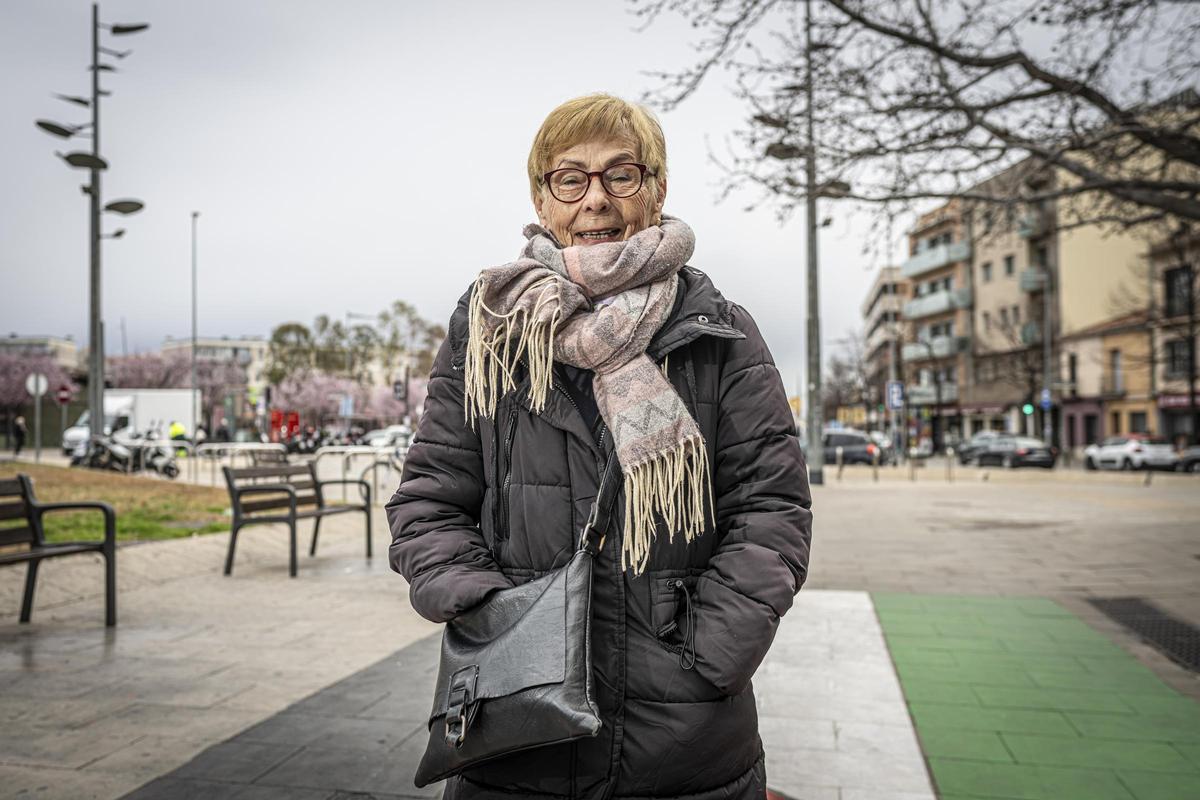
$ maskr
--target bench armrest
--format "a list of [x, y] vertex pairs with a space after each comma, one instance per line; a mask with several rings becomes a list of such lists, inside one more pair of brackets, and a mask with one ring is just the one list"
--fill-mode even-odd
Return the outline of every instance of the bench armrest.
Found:
[[62, 502], [42, 502], [32, 501], [29, 506], [40, 536], [44, 541], [44, 530], [42, 526], [42, 516], [46, 513], [54, 511], [87, 510], [100, 510], [104, 516], [104, 545], [106, 549], [114, 549], [116, 542], [116, 517], [114, 509], [107, 503], [96, 501]]
[[296, 490], [290, 485], [281, 483], [270, 485], [254, 485], [231, 488], [230, 491], [234, 502], [237, 507], [239, 513], [241, 513], [241, 495], [252, 494], [285, 493], [288, 495], [289, 514], [295, 514], [297, 509], [297, 499]]
[[370, 499], [371, 487], [368, 481], [361, 479], [354, 479], [348, 478], [346, 479], [333, 479], [317, 481], [317, 486], [323, 486], [331, 484], [340, 484], [355, 485], [359, 486], [363, 493], [363, 499], [369, 503]]

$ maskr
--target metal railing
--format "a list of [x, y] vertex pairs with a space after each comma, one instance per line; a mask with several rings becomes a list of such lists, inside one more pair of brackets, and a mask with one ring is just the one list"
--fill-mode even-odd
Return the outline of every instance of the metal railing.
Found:
[[[252, 464], [252, 454], [256, 452], [267, 452], [282, 453], [286, 455], [287, 451], [285, 445], [278, 443], [244, 442], [217, 442], [213, 443], [204, 443], [195, 448], [196, 458], [193, 462], [199, 470], [199, 459], [204, 458], [210, 459], [211, 471], [211, 483], [215, 486], [219, 485], [217, 478], [217, 465], [224, 458], [225, 466], [236, 467], [238, 458], [245, 457], [247, 466]], [[198, 475], [193, 474], [192, 479], [194, 483]]]

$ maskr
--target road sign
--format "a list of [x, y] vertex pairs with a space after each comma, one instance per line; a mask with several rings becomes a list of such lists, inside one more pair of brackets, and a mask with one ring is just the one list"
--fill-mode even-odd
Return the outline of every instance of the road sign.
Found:
[[47, 392], [48, 386], [48, 381], [45, 375], [40, 373], [32, 373], [26, 378], [25, 387], [28, 393], [38, 399]]
[[393, 389], [394, 397], [397, 401], [404, 402], [407, 398], [407, 382], [402, 380], [398, 380], [393, 383]]
[[1049, 410], [1052, 406], [1051, 392], [1047, 387], [1041, 390], [1039, 404], [1043, 410]]
[[900, 381], [888, 381], [886, 386], [887, 406], [889, 410], [902, 410], [904, 403], [904, 384]]
[[64, 406], [68, 404], [72, 397], [72, 393], [70, 389], [67, 385], [63, 384], [57, 388], [55, 398], [58, 403]]

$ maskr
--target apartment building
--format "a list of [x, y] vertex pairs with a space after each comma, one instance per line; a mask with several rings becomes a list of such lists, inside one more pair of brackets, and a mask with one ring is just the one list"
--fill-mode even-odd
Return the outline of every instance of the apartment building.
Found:
[[[260, 336], [245, 336], [237, 337], [224, 336], [220, 337], [197, 337], [196, 342], [196, 357], [198, 361], [215, 361], [238, 365], [246, 370], [247, 386], [254, 388], [264, 388], [267, 382], [266, 373], [269, 344], [265, 338]], [[190, 337], [181, 339], [167, 336], [159, 351], [164, 357], [173, 356], [191, 359], [192, 341]]]
[[901, 349], [910, 419], [910, 434], [929, 439], [938, 447], [948, 435], [962, 436], [963, 424], [959, 406], [960, 388], [970, 371], [972, 289], [971, 284], [972, 245], [969, 221], [962, 211], [962, 200], [955, 199], [919, 217], [908, 237], [909, 257], [900, 267], [900, 274], [910, 285], [910, 296], [901, 309], [905, 342]]
[[1194, 441], [1200, 425], [1196, 407], [1200, 405], [1200, 378], [1196, 374], [1200, 367], [1197, 362], [1200, 351], [1200, 282], [1195, 274], [1200, 261], [1200, 234], [1186, 238], [1164, 238], [1155, 242], [1146, 255], [1150, 266], [1153, 318], [1150, 329], [1151, 351], [1154, 355], [1152, 386], [1159, 432], [1173, 441], [1188, 438]]
[[86, 350], [82, 351], [70, 336], [60, 337], [44, 335], [20, 336], [12, 332], [8, 337], [0, 338], [0, 352], [19, 353], [23, 355], [48, 356], [67, 372], [73, 373], [86, 366], [81, 359]]
[[[896, 380], [902, 380], [904, 375], [903, 366], [900, 361], [902, 305], [908, 300], [909, 286], [897, 266], [883, 267], [876, 276], [860, 308], [863, 321], [863, 356], [867, 381], [867, 393], [878, 405], [886, 395], [886, 383], [894, 372]], [[865, 423], [871, 429], [885, 426], [886, 414], [880, 415], [877, 406], [867, 416]]]

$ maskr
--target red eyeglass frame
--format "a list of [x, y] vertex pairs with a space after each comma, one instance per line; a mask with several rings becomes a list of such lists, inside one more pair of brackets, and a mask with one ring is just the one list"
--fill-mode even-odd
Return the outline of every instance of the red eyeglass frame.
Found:
[[[560, 202], [571, 204], [581, 202], [587, 194], [593, 179], [598, 177], [606, 194], [617, 199], [624, 199], [636, 195], [645, 183], [645, 178], [648, 172], [653, 177], [656, 173], [650, 172], [647, 165], [635, 162], [620, 162], [611, 165], [600, 171], [589, 171], [569, 167], [552, 170], [543, 174], [542, 181], [550, 190], [551, 194]], [[576, 200], [563, 200], [556, 195], [550, 183], [550, 175], [565, 171], [582, 172], [588, 177], [588, 186]], [[609, 170], [619, 166], [633, 166], [639, 169], [639, 185], [634, 191], [627, 195], [616, 195], [611, 192], [603, 180], [603, 174]]]

